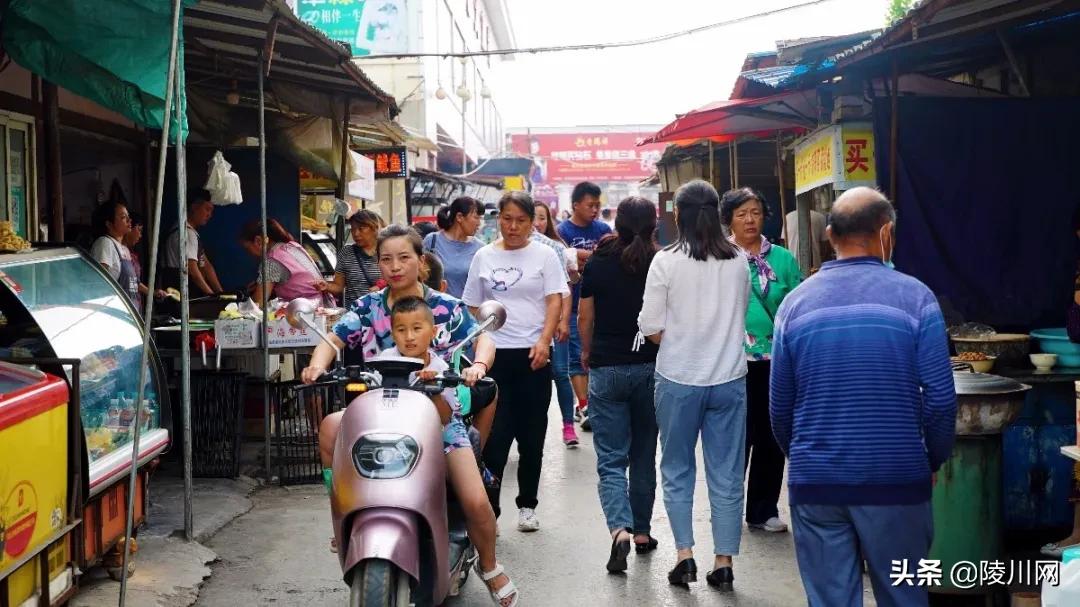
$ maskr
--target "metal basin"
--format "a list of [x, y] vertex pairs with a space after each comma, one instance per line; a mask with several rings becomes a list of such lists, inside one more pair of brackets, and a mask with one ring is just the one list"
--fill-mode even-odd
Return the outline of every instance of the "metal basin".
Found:
[[957, 363], [953, 365], [955, 386], [958, 399], [956, 430], [957, 436], [978, 436], [999, 434], [1016, 419], [1024, 405], [1026, 392], [1032, 387], [1002, 376], [970, 372], [970, 365]]
[[1024, 405], [1024, 394], [1026, 390], [1018, 394], [1013, 394], [990, 396], [958, 396], [958, 403], [956, 423], [956, 435], [961, 436], [977, 436], [999, 434], [1017, 418]]

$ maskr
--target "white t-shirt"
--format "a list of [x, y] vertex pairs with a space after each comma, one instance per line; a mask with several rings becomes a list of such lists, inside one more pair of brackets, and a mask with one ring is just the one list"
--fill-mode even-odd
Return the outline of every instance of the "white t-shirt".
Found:
[[546, 307], [545, 297], [554, 294], [567, 295], [569, 291], [562, 261], [553, 249], [532, 240], [524, 248], [508, 251], [491, 244], [480, 249], [473, 258], [462, 299], [467, 306], [475, 307], [487, 300], [497, 300], [507, 308], [507, 320], [503, 327], [491, 335], [498, 349], [531, 348], [540, 339], [545, 321]]
[[[432, 370], [438, 373], [444, 373], [450, 369], [449, 364], [442, 359], [434, 350], [429, 350], [429, 362], [424, 370]], [[445, 388], [441, 394], [449, 406], [455, 414], [461, 415], [461, 406], [457, 398], [455, 389], [449, 388]], [[381, 352], [378, 357], [400, 357], [404, 356], [395, 346]], [[413, 372], [410, 376], [410, 383], [415, 381], [417, 377], [417, 373]]]
[[108, 273], [114, 280], [118, 280], [121, 272], [121, 261], [131, 261], [130, 252], [127, 247], [111, 237], [107, 236], [103, 236], [95, 240], [90, 251], [92, 257], [101, 265], [105, 268]]
[[[165, 244], [164, 259], [164, 267], [179, 269], [181, 266], [179, 258], [179, 230], [173, 230], [168, 237]], [[204, 264], [200, 254], [200, 241], [198, 232], [190, 226], [187, 226], [186, 258], [185, 262], [191, 260], [196, 261], [200, 267]]]
[[[826, 219], [823, 214], [811, 209], [810, 214], [811, 256], [811, 267], [818, 268], [822, 265], [821, 252], [821, 243], [827, 242], [826, 229]], [[784, 227], [786, 247], [797, 259], [799, 255], [799, 235], [797, 211], [792, 211], [787, 214]]]
[[745, 321], [750, 293], [750, 281], [746, 257], [740, 253], [734, 259], [700, 261], [692, 259], [686, 252], [666, 250], [657, 253], [652, 262], [647, 276], [642, 308], [638, 318], [640, 331], [646, 336], [663, 332], [656, 363], [656, 372], [671, 381], [690, 386], [712, 386], [725, 383], [747, 375], [745, 348]]

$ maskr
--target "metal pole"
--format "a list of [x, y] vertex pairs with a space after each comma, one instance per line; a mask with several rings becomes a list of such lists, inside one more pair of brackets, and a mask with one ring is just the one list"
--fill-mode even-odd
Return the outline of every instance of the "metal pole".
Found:
[[[175, 79], [178, 68], [178, 41], [181, 13], [181, 0], [173, 0], [172, 28], [162, 123], [162, 133], [158, 167], [157, 190], [151, 224], [149, 285], [156, 285], [156, 267], [160, 230], [160, 222], [170, 122]], [[132, 534], [139, 453], [139, 443], [150, 344], [150, 319], [153, 313], [154, 296], [147, 296], [145, 306], [143, 339], [140, 363], [131, 462], [128, 482], [127, 505], [119, 601], [119, 606], [124, 607], [126, 599], [130, 538]], [[181, 130], [176, 140], [180, 141], [183, 134]]]
[[[346, 200], [348, 181], [348, 174], [349, 140], [350, 140], [349, 129], [351, 103], [347, 96], [344, 101], [344, 108], [341, 135], [342, 143], [342, 151], [340, 161], [339, 181], [336, 193], [337, 198], [341, 200]], [[335, 232], [336, 246], [340, 248], [345, 245], [345, 218], [339, 216], [336, 221]]]
[[267, 283], [266, 267], [267, 263], [267, 221], [265, 111], [263, 56], [260, 52], [258, 76], [259, 110], [258, 120], [259, 130], [260, 203], [261, 233], [263, 245], [261, 256], [260, 277], [262, 297], [260, 304], [263, 312], [262, 349], [262, 359], [264, 375], [263, 387], [264, 407], [264, 433], [265, 441], [264, 462], [267, 480], [272, 479], [270, 451], [271, 447], [271, 408], [270, 404], [268, 328], [269, 324], [268, 298], [264, 288]]
[[[184, 513], [184, 536], [187, 541], [194, 541], [193, 520], [191, 386], [190, 315], [190, 297], [189, 274], [186, 255], [188, 238], [187, 227], [187, 196], [186, 147], [184, 141], [178, 140], [175, 154], [176, 160], [178, 235], [181, 305], [181, 377], [179, 389], [181, 399], [183, 451]], [[177, 99], [176, 107], [178, 118], [184, 115], [184, 98], [181, 94]], [[176, 84], [178, 90], [182, 90], [182, 76], [178, 71]]]
[[[781, 211], [782, 228], [781, 233], [784, 246], [790, 249], [787, 225], [787, 218], [786, 197], [784, 177], [784, 170], [782, 148], [782, 136], [780, 131], [776, 131], [776, 161]], [[797, 255], [797, 252], [792, 252]]]
[[466, 132], [467, 128], [466, 119], [466, 114], [467, 100], [462, 97], [462, 137], [461, 141], [462, 153], [462, 162], [461, 175], [464, 176], [467, 174], [467, 154], [465, 142], [466, 142]]
[[53, 242], [64, 242], [64, 223], [62, 177], [62, 167], [58, 89], [56, 85], [46, 80], [42, 80], [42, 97], [44, 108], [44, 128], [48, 161], [46, 168], [47, 193], [49, 206], [49, 240]]
[[739, 167], [738, 144], [738, 139], [733, 140], [733, 164], [732, 189], [739, 187]]

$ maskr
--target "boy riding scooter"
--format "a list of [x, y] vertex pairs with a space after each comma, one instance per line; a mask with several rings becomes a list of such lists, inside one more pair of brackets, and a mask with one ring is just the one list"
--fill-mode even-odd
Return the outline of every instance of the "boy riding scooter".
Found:
[[[465, 516], [468, 535], [478, 554], [477, 573], [487, 586], [495, 603], [503, 607], [512, 607], [518, 604], [519, 593], [516, 587], [497, 562], [495, 552], [496, 520], [488, 499], [476, 459], [454, 390], [449, 388], [430, 397], [438, 412], [443, 424], [442, 438], [449, 479]], [[418, 297], [406, 297], [396, 302], [391, 311], [392, 334], [396, 346], [383, 352], [381, 357], [400, 356], [418, 359], [424, 361], [424, 369], [417, 374], [420, 382], [430, 382], [449, 369], [449, 365], [430, 349], [436, 332], [432, 310], [424, 300]]]

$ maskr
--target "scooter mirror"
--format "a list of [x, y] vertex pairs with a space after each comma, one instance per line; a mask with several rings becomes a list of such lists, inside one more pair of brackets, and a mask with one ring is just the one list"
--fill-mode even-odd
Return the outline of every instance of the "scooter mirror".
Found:
[[482, 303], [478, 308], [478, 320], [482, 323], [489, 321], [487, 330], [493, 331], [497, 331], [505, 324], [507, 317], [507, 312], [505, 307], [500, 302], [493, 300], [489, 300]]
[[302, 318], [302, 315], [310, 315], [314, 314], [316, 310], [315, 306], [310, 300], [303, 298], [298, 298], [291, 301], [286, 308], [286, 321], [293, 327], [299, 329], [307, 327]]

